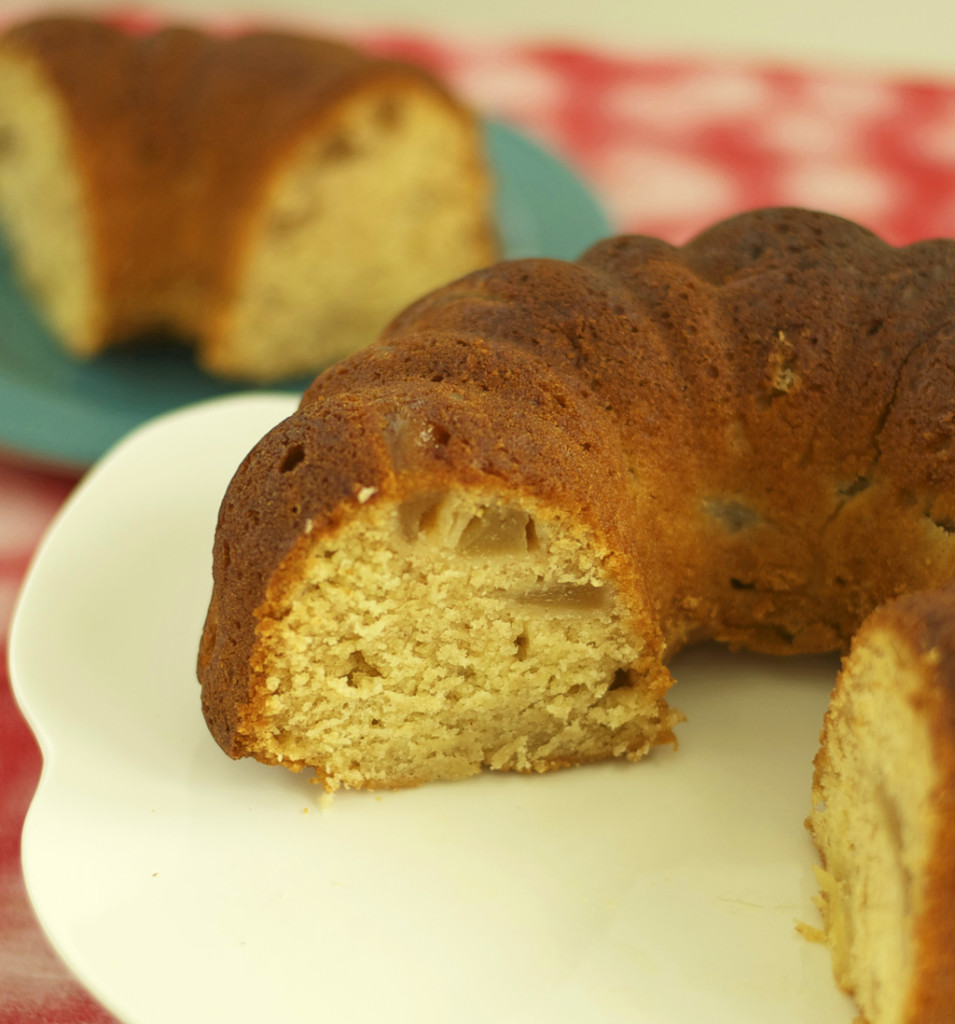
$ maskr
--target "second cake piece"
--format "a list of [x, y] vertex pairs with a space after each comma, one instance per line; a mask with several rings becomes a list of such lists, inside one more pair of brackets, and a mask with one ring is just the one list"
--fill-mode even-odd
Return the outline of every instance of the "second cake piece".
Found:
[[471, 113], [426, 72], [405, 63], [375, 59], [337, 42], [284, 33], [259, 32], [226, 38], [183, 27], [138, 36], [92, 19], [59, 17], [20, 23], [0, 38], [0, 220], [24, 285], [69, 352], [84, 358], [143, 334], [168, 333], [195, 344], [199, 363], [215, 375], [261, 382], [312, 372], [371, 341], [393, 315], [418, 295], [496, 258], [490, 183], [479, 125]]

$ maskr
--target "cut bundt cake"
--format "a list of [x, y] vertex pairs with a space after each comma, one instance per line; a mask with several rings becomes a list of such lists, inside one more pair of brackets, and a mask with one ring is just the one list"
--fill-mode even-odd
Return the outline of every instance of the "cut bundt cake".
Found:
[[828, 708], [814, 779], [813, 808], [808, 824], [823, 861], [820, 901], [837, 982], [855, 997], [868, 1024], [942, 1024], [952, 1019], [955, 993], [955, 785], [955, 590], [906, 596], [875, 611], [855, 637]]
[[[680, 715], [668, 705], [669, 659], [684, 645], [705, 640], [776, 654], [845, 650], [870, 614], [833, 703], [817, 774], [813, 831], [826, 859], [826, 909], [838, 976], [877, 1024], [937, 1024], [926, 1008], [951, 1002], [952, 939], [939, 908], [952, 892], [952, 801], [950, 661], [955, 604], [937, 592], [955, 578], [955, 241], [932, 241], [896, 249], [859, 226], [825, 214], [784, 208], [750, 213], [717, 225], [679, 249], [643, 236], [607, 239], [573, 262], [517, 260], [482, 269], [421, 299], [393, 321], [376, 344], [316, 377], [294, 414], [262, 439], [240, 466], [222, 502], [214, 545], [214, 586], [197, 662], [206, 722], [226, 753], [313, 772], [326, 789], [405, 786], [495, 769], [538, 771], [603, 758], [638, 758], [673, 737]], [[921, 591], [929, 595], [876, 612], [896, 597]]]
[[676, 714], [667, 707], [668, 660], [683, 644], [706, 639], [774, 654], [842, 649], [870, 611], [901, 593], [938, 587], [955, 576], [955, 459], [953, 449], [955, 243], [930, 242], [899, 250], [843, 220], [796, 209], [748, 214], [714, 227], [681, 249], [638, 236], [608, 240], [575, 262], [515, 260], [476, 272], [422, 299], [395, 320], [376, 344], [316, 378], [295, 415], [272, 431], [241, 465], [222, 504], [215, 549], [214, 588], [199, 665], [208, 724], [227, 752], [314, 770], [326, 786], [393, 786], [476, 772], [484, 766], [536, 770], [602, 757], [639, 757], [671, 736]]
[[142, 335], [169, 334], [194, 343], [201, 366], [217, 375], [264, 382], [315, 370], [371, 341], [394, 314], [419, 294], [496, 258], [490, 187], [480, 130], [472, 115], [426, 72], [401, 62], [374, 59], [338, 42], [285, 33], [261, 31], [223, 38], [182, 26], [136, 35], [91, 18], [55, 17], [19, 23], [0, 37], [0, 222], [24, 285], [67, 349], [81, 358]]

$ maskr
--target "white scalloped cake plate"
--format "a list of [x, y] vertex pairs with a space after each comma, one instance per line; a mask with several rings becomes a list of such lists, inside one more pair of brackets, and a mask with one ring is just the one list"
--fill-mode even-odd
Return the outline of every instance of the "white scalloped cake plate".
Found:
[[485, 775], [468, 781], [390, 793], [341, 792], [323, 809], [318, 787], [284, 770], [227, 759], [202, 722], [194, 664], [210, 584], [210, 552], [218, 505], [232, 471], [255, 440], [293, 409], [291, 396], [272, 394], [222, 398], [168, 414], [142, 427], [109, 453], [82, 482], [42, 543], [21, 594], [11, 630], [10, 661], [14, 692], [43, 749], [43, 773], [23, 831], [23, 865], [30, 895], [48, 936], [77, 975], [111, 1011], [128, 1024], [304, 1021], [485, 1024], [609, 1022], [635, 1024], [850, 1024], [854, 1011], [832, 982], [827, 951], [796, 933], [797, 921], [815, 922], [812, 848], [803, 827], [817, 734], [836, 669], [832, 658], [779, 661], [702, 649], [678, 660], [675, 701], [688, 715], [677, 753], [665, 747], [640, 764], [604, 764], [539, 776]]
[[[214, 379], [198, 370], [186, 349], [155, 347], [113, 351], [87, 363], [67, 356], [41, 321], [15, 281], [8, 253], [0, 246], [0, 449], [29, 461], [69, 469], [86, 468], [130, 430], [150, 418], [183, 405], [248, 388]], [[610, 233], [608, 221], [590, 190], [565, 164], [520, 133], [502, 123], [487, 122], [487, 146], [496, 181], [496, 216], [504, 253], [509, 258], [539, 256], [572, 259], [598, 239]], [[291, 381], [282, 389], [300, 393], [307, 380]]]

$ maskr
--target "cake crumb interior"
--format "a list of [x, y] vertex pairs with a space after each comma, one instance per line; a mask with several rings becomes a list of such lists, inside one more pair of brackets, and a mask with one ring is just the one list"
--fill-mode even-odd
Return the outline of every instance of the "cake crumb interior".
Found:
[[256, 219], [255, 240], [230, 314], [230, 349], [209, 356], [224, 371], [265, 380], [313, 370], [320, 363], [329, 363], [372, 341], [396, 313], [418, 296], [494, 258], [494, 246], [487, 236], [483, 173], [477, 164], [475, 139], [470, 125], [424, 90], [409, 89], [391, 104], [387, 121], [382, 118], [379, 94], [350, 99], [323, 133], [303, 144], [272, 185], [268, 199]]
[[388, 786], [465, 777], [486, 768], [533, 771], [612, 756], [641, 757], [668, 726], [668, 708], [629, 671], [640, 656], [640, 641], [633, 638], [632, 616], [616, 594], [592, 537], [561, 515], [549, 516], [486, 492], [418, 493], [401, 502], [373, 501], [332, 535], [315, 540], [304, 557], [304, 566], [258, 626], [267, 692], [257, 733], [261, 756], [293, 767], [312, 766], [327, 788]]
[[858, 644], [847, 661], [827, 718], [825, 754], [810, 826], [825, 859], [825, 870], [818, 873], [821, 886], [820, 902], [837, 982], [856, 998], [867, 1019], [875, 1024], [901, 1024], [905, 1019], [916, 957], [915, 938], [925, 898], [922, 883], [930, 860], [932, 829], [924, 827], [937, 783], [932, 740], [917, 700], [924, 671], [911, 651], [884, 630]]
[[92, 266], [87, 239], [89, 231], [79, 181], [69, 170], [76, 163], [65, 114], [40, 70], [28, 58], [7, 52], [0, 61], [0, 209], [5, 210], [4, 232], [12, 251], [17, 252], [24, 285], [38, 297], [51, 326], [75, 354], [86, 357], [95, 349]]

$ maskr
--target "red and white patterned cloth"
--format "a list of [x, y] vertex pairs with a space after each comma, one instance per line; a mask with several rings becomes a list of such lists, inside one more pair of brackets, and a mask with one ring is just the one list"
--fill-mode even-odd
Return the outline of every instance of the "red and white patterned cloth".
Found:
[[[955, 86], [714, 61], [659, 60], [582, 50], [573, 46], [493, 45], [390, 32], [365, 35], [360, 41], [384, 53], [402, 56], [431, 67], [483, 111], [515, 125], [564, 158], [595, 188], [617, 229], [658, 235], [679, 243], [717, 219], [759, 205], [799, 205], [825, 209], [860, 221], [897, 245], [928, 236], [955, 236]], [[75, 482], [3, 461], [0, 454], [0, 1024], [99, 1024], [113, 1020], [68, 974], [36, 925], [23, 884], [19, 856], [19, 831], [41, 767], [37, 748], [14, 706], [6, 673], [6, 633], [15, 593], [42, 532]]]

